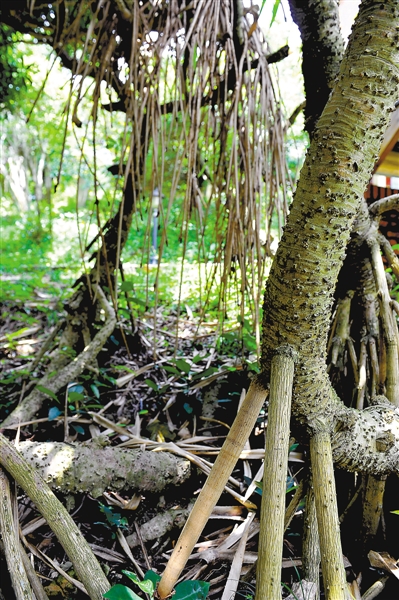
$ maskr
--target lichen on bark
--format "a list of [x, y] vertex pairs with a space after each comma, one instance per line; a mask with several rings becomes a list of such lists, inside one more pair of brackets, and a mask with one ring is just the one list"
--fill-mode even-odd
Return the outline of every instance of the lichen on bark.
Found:
[[18, 445], [19, 451], [26, 461], [38, 471], [49, 486], [54, 490], [69, 493], [87, 492], [96, 498], [108, 490], [118, 491], [132, 489], [144, 492], [160, 492], [169, 485], [181, 485], [190, 475], [190, 463], [167, 452], [155, 452], [127, 449], [107, 446], [102, 448], [93, 443], [69, 444], [54, 442], [37, 443], [33, 442], [23, 442]]

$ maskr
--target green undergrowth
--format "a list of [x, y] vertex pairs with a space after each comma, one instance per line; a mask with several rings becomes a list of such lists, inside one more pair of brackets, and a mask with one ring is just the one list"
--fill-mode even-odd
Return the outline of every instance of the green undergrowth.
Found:
[[[229, 332], [229, 325], [241, 328], [248, 351], [256, 351], [250, 307], [242, 310], [238, 287], [233, 282], [222, 298], [220, 292], [220, 265], [216, 265], [217, 272], [214, 276], [215, 264], [210, 261], [206, 264], [187, 259], [183, 262], [178, 255], [179, 248], [159, 265], [147, 263], [149, 259], [128, 243], [123, 259], [125, 276], [118, 275], [118, 298], [119, 318], [131, 319], [131, 312], [136, 317], [166, 311], [170, 314], [187, 316], [204, 321], [217, 321], [224, 324], [224, 333], [219, 344], [234, 347], [236, 335]], [[52, 222], [43, 218], [40, 228], [35, 217], [21, 218], [14, 211], [8, 211], [6, 215], [3, 210], [1, 225], [0, 248], [0, 302], [10, 301], [28, 306], [32, 303], [43, 308], [68, 299], [73, 292], [72, 286], [82, 272], [89, 271], [94, 264], [88, 260], [82, 261], [76, 217], [72, 212], [60, 212]], [[86, 243], [95, 233], [96, 228], [82, 221], [81, 228], [82, 242]], [[239, 272], [236, 278], [239, 282]]]
[[[175, 591], [173, 596], [174, 600], [205, 600], [209, 591], [210, 583], [202, 581], [193, 580], [182, 582], [176, 585]], [[123, 570], [122, 572], [132, 581], [135, 583], [138, 588], [152, 600], [153, 600], [156, 587], [161, 578], [155, 572], [150, 570], [144, 575], [144, 579], [140, 581], [136, 574], [129, 571]], [[104, 594], [104, 598], [111, 600], [142, 600], [143, 596], [136, 594], [133, 590], [122, 584], [117, 584]]]

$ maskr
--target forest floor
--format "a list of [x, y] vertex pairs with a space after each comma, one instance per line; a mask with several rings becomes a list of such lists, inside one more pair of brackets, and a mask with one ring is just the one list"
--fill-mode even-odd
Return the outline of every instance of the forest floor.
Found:
[[[150, 440], [162, 448], [172, 442], [191, 462], [191, 476], [180, 486], [170, 486], [156, 494], [126, 488], [117, 493], [110, 491], [97, 498], [89, 493], [68, 496], [57, 494], [70, 511], [101, 563], [105, 564], [110, 582], [129, 584], [121, 570], [135, 570], [131, 557], [145, 573], [149, 568], [161, 574], [190, 509], [206, 478], [207, 461], [213, 461], [237, 413], [239, 403], [257, 369], [256, 357], [245, 348], [237, 330], [217, 334], [218, 322], [201, 323], [188, 309], [181, 316], [159, 309], [154, 328], [154, 314], [144, 313], [135, 322], [127, 321], [115, 331], [98, 357], [98, 372], [87, 371], [68, 387], [67, 416], [64, 410], [65, 389], [58, 399], [50, 397], [35, 421], [18, 429], [19, 441], [81, 443], [100, 435], [106, 436], [111, 447], [126, 443], [130, 432], [141, 437], [144, 444]], [[221, 597], [249, 508], [258, 512], [261, 490], [254, 484], [244, 501], [245, 493], [261, 467], [264, 444], [265, 411], [262, 411], [253, 435], [248, 443], [246, 460], [240, 460], [229, 484], [231, 489], [223, 494], [184, 573], [185, 578], [210, 581], [210, 598]], [[4, 419], [16, 403], [29, 392], [44, 367], [40, 363], [32, 373], [28, 370], [39, 349], [62, 316], [62, 311], [56, 300], [47, 297], [19, 305], [6, 300], [1, 306], [0, 347], [0, 375], [2, 387], [0, 399], [0, 420]], [[71, 564], [57, 540], [30, 500], [17, 489], [20, 530], [30, 546], [38, 550], [34, 562], [47, 594], [54, 599], [85, 597], [56, 570], [57, 565], [72, 576]], [[300, 508], [286, 537], [284, 565], [287, 585], [299, 579], [297, 568], [300, 563], [295, 542], [300, 526], [302, 510]], [[249, 573], [256, 557], [258, 522], [256, 517], [251, 526], [241, 576]], [[300, 478], [302, 459], [300, 453], [292, 452], [290, 464], [292, 469], [289, 487], [293, 488]], [[251, 574], [239, 585], [237, 597], [251, 597], [253, 593]], [[2, 557], [2, 592], [7, 599], [12, 598], [5, 561]], [[123, 549], [123, 538], [128, 541], [131, 554]], [[14, 439], [17, 431], [6, 430], [7, 437]], [[128, 435], [120, 434], [123, 426]]]
[[[190, 476], [180, 485], [171, 485], [156, 493], [135, 489], [108, 490], [98, 497], [92, 493], [56, 494], [68, 509], [103, 566], [111, 583], [132, 584], [121, 571], [126, 570], [143, 573], [150, 569], [161, 574], [177, 540], [188, 513], [205, 480], [209, 462], [213, 462], [237, 413], [240, 401], [257, 369], [256, 356], [247, 349], [238, 330], [219, 332], [217, 322], [198, 323], [196, 316], [188, 309], [178, 316], [175, 311], [160, 308], [156, 316], [146, 311], [134, 320], [127, 320], [116, 330], [98, 356], [96, 368], [88, 370], [57, 397], [48, 396], [48, 403], [32, 422], [14, 430], [3, 430], [9, 439], [39, 442], [61, 442], [71, 445], [87, 443], [100, 435], [110, 447], [127, 447], [132, 436], [142, 441], [142, 448], [173, 453], [190, 461]], [[267, 420], [267, 406], [265, 406], [242, 456], [189, 561], [183, 574], [185, 579], [208, 581], [210, 586], [209, 598], [221, 598], [249, 513], [255, 511], [255, 517], [250, 526], [243, 562], [236, 577], [241, 581], [231, 598], [254, 598], [254, 564], [257, 554], [261, 489], [256, 483], [262, 476], [260, 471], [264, 454], [264, 433]], [[8, 300], [1, 305], [0, 340], [0, 423], [10, 411], [31, 389], [44, 369], [45, 357], [33, 370], [29, 370], [41, 346], [63, 316], [61, 307], [55, 298], [48, 296], [19, 304]], [[57, 600], [87, 598], [73, 585], [74, 572], [71, 563], [49, 527], [30, 500], [21, 490], [14, 488], [22, 538], [30, 551], [33, 563], [48, 596]], [[293, 584], [301, 580], [301, 535], [303, 520], [303, 501], [285, 533], [283, 568], [284, 596], [288, 595]], [[290, 450], [287, 478], [287, 506], [305, 473], [306, 449], [293, 443]], [[13, 596], [5, 560], [0, 547], [1, 589], [4, 598], [11, 600]], [[69, 580], [60, 571], [68, 573]]]

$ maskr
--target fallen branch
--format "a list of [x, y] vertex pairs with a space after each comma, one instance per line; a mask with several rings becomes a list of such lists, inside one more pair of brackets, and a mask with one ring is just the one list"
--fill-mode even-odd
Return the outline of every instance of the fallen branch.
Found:
[[16, 600], [31, 600], [32, 596], [32, 592], [24, 566], [20, 549], [19, 539], [14, 520], [11, 498], [9, 482], [7, 477], [2, 469], [0, 469], [0, 528], [2, 532], [2, 536], [7, 564]]
[[130, 488], [142, 491], [159, 492], [169, 485], [177, 486], [183, 483], [191, 475], [189, 460], [183, 460], [168, 452], [155, 452], [106, 446], [102, 448], [94, 442], [75, 444], [67, 444], [55, 442], [23, 442], [19, 444], [18, 449], [21, 455], [43, 478], [46, 484], [55, 490], [65, 493], [89, 492], [94, 498], [100, 496], [107, 490], [117, 491]]
[[[97, 293], [99, 302], [104, 311], [106, 320], [104, 324], [87, 347], [74, 359], [58, 372], [53, 370], [54, 357], [46, 373], [29, 395], [21, 401], [19, 405], [14, 409], [1, 425], [2, 428], [6, 428], [12, 425], [31, 420], [40, 409], [44, 401], [49, 396], [43, 390], [45, 387], [50, 393], [55, 394], [70, 382], [76, 380], [86, 367], [93, 362], [109, 337], [115, 329], [116, 321], [115, 311], [108, 302], [101, 288], [98, 285], [93, 288]], [[41, 389], [37, 389], [39, 385]]]
[[[159, 539], [172, 529], [176, 527], [181, 529], [185, 523], [193, 507], [193, 504], [189, 504], [187, 508], [170, 509], [159, 514], [147, 522], [140, 526], [140, 535], [143, 542], [153, 541], [151, 540]], [[130, 549], [140, 544], [140, 540], [136, 532], [125, 537]]]
[[65, 508], [51, 491], [38, 472], [27, 462], [10, 442], [0, 433], [0, 463], [5, 468], [34, 503], [53, 531], [73, 564], [75, 570], [92, 600], [102, 600], [105, 592], [109, 590], [110, 586], [94, 554], [75, 523]]

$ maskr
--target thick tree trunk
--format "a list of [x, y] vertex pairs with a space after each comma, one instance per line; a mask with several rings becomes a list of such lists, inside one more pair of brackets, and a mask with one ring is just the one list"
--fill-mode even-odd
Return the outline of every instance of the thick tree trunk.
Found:
[[398, 23], [399, 9], [397, 2], [392, 0], [383, 4], [374, 0], [364, 0], [362, 7], [332, 95], [319, 121], [307, 155], [286, 227], [266, 287], [263, 324], [262, 369], [268, 376], [273, 350], [282, 344], [292, 345], [299, 353], [293, 397], [293, 413], [299, 421], [315, 430], [330, 428], [340, 405], [331, 387], [326, 368], [326, 346], [335, 286], [343, 262], [351, 228], [355, 218], [381, 142], [381, 136], [398, 93], [399, 72], [398, 67], [399, 51], [395, 27]]
[[[367, 427], [355, 428], [371, 414], [353, 413], [351, 425], [348, 412], [333, 391], [327, 372], [327, 340], [334, 294], [339, 273], [342, 267], [351, 229], [362, 203], [362, 197], [370, 176], [381, 140], [381, 136], [398, 92], [399, 73], [397, 67], [399, 55], [397, 28], [399, 21], [399, 5], [393, 1], [382, 4], [372, 0], [364, 0], [332, 94], [316, 126], [284, 234], [266, 286], [263, 327], [262, 368], [268, 378], [273, 350], [282, 344], [289, 344], [299, 352], [294, 388], [293, 415], [309, 432], [323, 575], [326, 597], [331, 600], [347, 598], [341, 550], [330, 437], [337, 425], [338, 412], [345, 413], [348, 420], [345, 428], [351, 431], [351, 455], [356, 455], [355, 462], [365, 464], [373, 447], [385, 453], [394, 445], [397, 456], [398, 438], [391, 432], [390, 444], [386, 444], [387, 434], [383, 434], [383, 447], [379, 443], [379, 436], [369, 438]], [[390, 399], [397, 398], [397, 332], [387, 324], [392, 320], [392, 312], [378, 266], [379, 250], [376, 241], [370, 243], [375, 279], [382, 295], [381, 306], [390, 367], [386, 384]], [[381, 415], [374, 411], [371, 432]]]
[[310, 0], [306, 3], [299, 0], [289, 0], [290, 8], [293, 19], [301, 31], [303, 57], [302, 68], [304, 79], [306, 100], [305, 113], [305, 128], [311, 137], [317, 121], [327, 101], [334, 84], [334, 80], [338, 72], [344, 51], [344, 43], [340, 32], [338, 4], [338, 0]]

